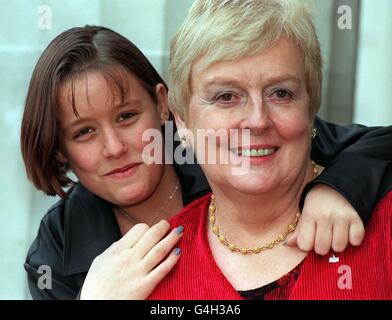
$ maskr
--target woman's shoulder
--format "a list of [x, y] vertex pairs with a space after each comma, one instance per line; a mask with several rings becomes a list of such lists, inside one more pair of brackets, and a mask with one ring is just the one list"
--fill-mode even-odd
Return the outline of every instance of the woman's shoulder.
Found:
[[372, 216], [366, 229], [365, 241], [367, 234], [373, 242], [377, 241], [384, 244], [392, 249], [392, 189], [381, 199], [375, 207], [373, 211]]
[[375, 209], [376, 210], [391, 210], [392, 208], [392, 190], [389, 190], [382, 198], [378, 203]]
[[200, 198], [193, 201], [182, 209], [179, 213], [172, 217], [169, 221], [172, 226], [178, 226], [180, 225], [185, 226], [190, 224], [194, 226], [197, 222], [202, 222], [205, 214], [206, 214], [209, 203], [210, 203], [211, 193], [208, 193]]
[[385, 217], [390, 220], [392, 221], [392, 190], [390, 190], [377, 204], [373, 211], [372, 217], [380, 219], [381, 218]]

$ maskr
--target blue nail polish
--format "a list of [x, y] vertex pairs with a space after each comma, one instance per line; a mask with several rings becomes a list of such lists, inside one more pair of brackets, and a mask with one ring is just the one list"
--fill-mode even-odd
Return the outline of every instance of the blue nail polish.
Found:
[[179, 256], [181, 253], [181, 249], [180, 248], [176, 248], [174, 252], [175, 254], [175, 255]]
[[182, 226], [180, 226], [176, 228], [175, 232], [180, 235], [183, 231], [184, 229], [184, 227]]

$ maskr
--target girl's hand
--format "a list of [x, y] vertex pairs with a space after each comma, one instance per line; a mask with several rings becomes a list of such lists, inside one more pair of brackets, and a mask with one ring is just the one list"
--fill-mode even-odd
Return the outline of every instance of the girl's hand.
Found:
[[354, 246], [358, 246], [362, 243], [365, 233], [364, 226], [358, 214], [348, 201], [338, 192], [326, 185], [318, 184], [310, 190], [306, 197], [302, 214], [296, 230], [286, 243], [289, 246], [296, 246], [303, 251], [311, 251], [313, 248], [318, 255], [327, 255], [331, 248], [336, 252], [340, 252], [344, 251], [348, 243]]
[[100, 255], [95, 258], [89, 270], [82, 288], [80, 298], [85, 299], [146, 299], [160, 282], [173, 268], [179, 260], [180, 250], [179, 248], [172, 250], [181, 237], [183, 229], [181, 226], [174, 229], [165, 237], [164, 237], [171, 227], [167, 221], [163, 220], [150, 228], [147, 224], [137, 224], [130, 230], [118, 241], [114, 243]]

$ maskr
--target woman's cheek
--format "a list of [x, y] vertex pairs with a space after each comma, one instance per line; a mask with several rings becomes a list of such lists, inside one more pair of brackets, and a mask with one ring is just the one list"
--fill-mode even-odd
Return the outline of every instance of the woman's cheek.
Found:
[[310, 130], [311, 122], [308, 115], [303, 112], [295, 112], [297, 113], [287, 114], [284, 116], [274, 118], [276, 119], [275, 124], [279, 133], [281, 137], [288, 141], [293, 140], [304, 138], [310, 138]]

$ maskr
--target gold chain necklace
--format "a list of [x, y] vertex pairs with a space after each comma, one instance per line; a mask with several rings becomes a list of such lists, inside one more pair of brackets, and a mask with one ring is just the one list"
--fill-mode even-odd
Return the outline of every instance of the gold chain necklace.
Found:
[[[233, 252], [239, 252], [243, 254], [247, 254], [254, 253], [256, 254], [266, 250], [274, 248], [277, 244], [285, 240], [286, 240], [287, 236], [296, 229], [301, 213], [297, 212], [293, 221], [289, 224], [284, 232], [280, 234], [273, 240], [261, 246], [256, 246], [252, 248], [240, 247], [234, 244], [229, 242], [225, 236], [220, 233], [219, 228], [216, 223], [215, 211], [216, 213], [215, 198], [213, 194], [211, 196], [211, 201], [209, 207], [209, 221], [210, 221], [213, 233], [217, 236], [220, 242], [227, 247]], [[316, 165], [312, 160], [314, 178], [318, 176], [321, 171], [317, 169]]]
[[[166, 207], [169, 202], [173, 199], [179, 188], [179, 183], [178, 181], [174, 189], [166, 201], [159, 209], [155, 215], [151, 223], [151, 225], [155, 224], [156, 221], [159, 217], [163, 211]], [[127, 220], [134, 224], [137, 223], [138, 223], [138, 221], [130, 216], [124, 209], [120, 207], [116, 207], [123, 215]]]

